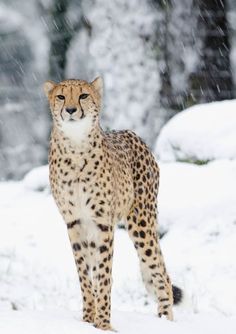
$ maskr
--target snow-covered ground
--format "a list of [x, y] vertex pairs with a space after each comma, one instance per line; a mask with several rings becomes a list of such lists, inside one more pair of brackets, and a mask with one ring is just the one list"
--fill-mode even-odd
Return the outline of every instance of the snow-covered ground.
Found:
[[[220, 334], [224, 333], [231, 334], [235, 333], [236, 317], [227, 318], [220, 317], [216, 315], [190, 315], [180, 318], [175, 322], [171, 322], [146, 314], [115, 311], [112, 316], [112, 320], [113, 326], [118, 333], [125, 334], [129, 334], [133, 333], [138, 334], [153, 334], [157, 333], [168, 334]], [[0, 314], [0, 332], [6, 334], [33, 334], [50, 334], [54, 333], [61, 334], [104, 334], [104, 331], [96, 329], [91, 325], [80, 321], [80, 315], [76, 312], [61, 311], [53, 312], [51, 311], [47, 312], [31, 311], [23, 312], [5, 311]]]
[[[175, 324], [155, 317], [156, 305], [147, 295], [143, 286], [139, 272], [137, 257], [132, 244], [124, 230], [116, 230], [114, 262], [112, 304], [113, 306], [113, 326], [121, 333], [135, 332], [140, 333], [148, 332], [153, 333], [160, 330], [164, 333], [221, 333], [227, 329], [226, 333], [233, 333], [236, 327], [235, 307], [236, 303], [236, 290], [235, 286], [236, 274], [235, 264], [236, 224], [236, 161], [217, 161], [204, 166], [195, 166], [181, 163], [161, 164], [161, 184], [159, 200], [159, 218], [162, 231], [166, 232], [161, 242], [167, 265], [173, 281], [185, 290], [185, 299], [182, 305], [175, 308]], [[97, 331], [87, 324], [80, 323], [81, 307], [81, 296], [76, 272], [66, 230], [47, 187], [47, 167], [33, 170], [22, 182], [8, 182], [0, 184], [0, 211], [2, 230], [0, 237], [0, 333], [37, 333], [37, 329], [46, 334], [56, 330], [60, 333], [93, 333]]]
[[[175, 319], [173, 323], [156, 317], [156, 304], [147, 294], [142, 283], [135, 250], [125, 231], [116, 230], [113, 275], [112, 308], [112, 324], [121, 334], [134, 333], [140, 334], [161, 332], [166, 334], [213, 333], [236, 333], [236, 269], [235, 265], [236, 225], [236, 159], [229, 155], [223, 160], [220, 151], [222, 146], [214, 148], [215, 156], [212, 162], [202, 166], [178, 162], [160, 162], [161, 176], [159, 199], [159, 226], [162, 234], [161, 245], [172, 281], [184, 290], [185, 297], [182, 305], [174, 309]], [[91, 325], [81, 322], [81, 295], [76, 271], [66, 229], [50, 194], [48, 183], [48, 166], [33, 169], [21, 182], [0, 182], [0, 219], [1, 223], [0, 246], [0, 333], [9, 334], [48, 334], [99, 333]], [[194, 136], [199, 130], [200, 121], [195, 123], [198, 128], [193, 135], [195, 142], [192, 148], [194, 154], [201, 151], [195, 149], [202, 143], [203, 151], [207, 146], [209, 154], [214, 135], [210, 133], [204, 147], [202, 136]], [[183, 143], [182, 139], [181, 124], [178, 124], [174, 141], [171, 130], [165, 134], [165, 144], [172, 139], [172, 144]], [[183, 112], [182, 130], [188, 129], [188, 125], [184, 115], [188, 112]], [[174, 122], [180, 122], [181, 113], [166, 125], [166, 129]], [[221, 135], [222, 145], [227, 145], [229, 137]], [[193, 120], [190, 114], [188, 123], [192, 124]], [[185, 141], [191, 141], [190, 134]], [[206, 105], [201, 108], [207, 112]], [[197, 117], [193, 108], [193, 117]], [[222, 128], [226, 124], [222, 120]], [[230, 135], [229, 127], [226, 133]]]

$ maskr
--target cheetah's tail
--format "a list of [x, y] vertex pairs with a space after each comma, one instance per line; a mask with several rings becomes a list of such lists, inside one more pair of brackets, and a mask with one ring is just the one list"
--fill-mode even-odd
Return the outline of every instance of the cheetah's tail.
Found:
[[173, 297], [173, 301], [175, 306], [176, 305], [180, 304], [183, 298], [183, 290], [178, 287], [174, 285], [172, 285]]

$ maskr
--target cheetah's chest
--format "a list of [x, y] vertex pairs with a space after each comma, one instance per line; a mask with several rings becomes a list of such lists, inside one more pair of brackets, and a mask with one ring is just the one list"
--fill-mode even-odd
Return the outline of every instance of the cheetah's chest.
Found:
[[[84, 177], [80, 173], [80, 177], [75, 173], [71, 173], [69, 181], [64, 183], [65, 180], [58, 180], [58, 188], [62, 189], [59, 196], [58, 195], [55, 199], [59, 209], [66, 223], [78, 220], [80, 221], [80, 236], [83, 240], [87, 242], [96, 241], [98, 237], [98, 230], [95, 221], [96, 215], [93, 209], [97, 204], [97, 199], [94, 195], [93, 182], [83, 182]], [[79, 180], [82, 178], [82, 181]]]

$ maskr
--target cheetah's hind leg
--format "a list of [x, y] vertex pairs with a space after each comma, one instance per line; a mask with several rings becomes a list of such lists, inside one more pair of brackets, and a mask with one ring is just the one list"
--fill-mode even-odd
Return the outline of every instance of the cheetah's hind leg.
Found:
[[133, 241], [138, 254], [143, 281], [147, 290], [158, 302], [158, 315], [160, 316], [165, 315], [169, 320], [173, 320], [173, 314], [172, 310], [173, 300], [173, 294], [172, 287], [169, 276], [168, 276], [161, 251], [158, 238], [156, 226], [156, 213], [149, 211], [150, 212], [140, 210], [140, 207], [145, 207], [145, 202], [141, 205], [134, 206], [134, 208], [127, 218], [128, 233]]

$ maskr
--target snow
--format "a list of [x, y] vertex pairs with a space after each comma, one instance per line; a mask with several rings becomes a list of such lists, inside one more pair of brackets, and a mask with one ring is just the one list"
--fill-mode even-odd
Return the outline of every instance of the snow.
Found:
[[44, 189], [49, 188], [49, 169], [47, 164], [46, 166], [42, 166], [35, 168], [25, 175], [23, 182], [25, 187], [31, 190], [39, 191]]
[[3, 4], [1, 2], [0, 7], [0, 28], [2, 33], [4, 33], [6, 31], [10, 31], [16, 29], [14, 28], [19, 28], [19, 27], [22, 23], [22, 18], [20, 14], [12, 10]]
[[[92, 80], [98, 75], [102, 75], [105, 87], [104, 102], [104, 109], [102, 115], [102, 119], [104, 128], [111, 128], [121, 129], [125, 127], [133, 129], [148, 142], [152, 143], [159, 129], [161, 121], [157, 123], [157, 119], [161, 118], [160, 112], [157, 113], [159, 103], [157, 102], [160, 85], [158, 64], [156, 60], [156, 52], [153, 46], [152, 35], [156, 28], [157, 16], [161, 15], [149, 4], [145, 1], [137, 0], [125, 0], [113, 1], [95, 0], [92, 7], [90, 2], [84, 1], [82, 5], [85, 17], [92, 23], [93, 33], [91, 36], [83, 30], [76, 36], [69, 53], [70, 59], [67, 69], [67, 77], [73, 77], [76, 75], [80, 78]], [[151, 127], [152, 131], [148, 131], [148, 127]]]
[[[236, 209], [235, 205], [236, 191], [236, 160], [230, 161], [223, 160], [212, 162], [203, 166], [199, 166], [182, 163], [161, 164], [161, 179], [159, 209], [159, 219], [163, 230], [168, 231], [162, 241], [162, 246], [166, 259], [171, 262], [170, 273], [173, 269], [172, 277], [182, 278], [184, 288], [192, 302], [193, 309], [197, 312], [201, 310], [207, 311], [216, 310], [223, 314], [235, 314], [236, 290], [234, 283], [236, 276], [234, 261], [236, 238]], [[175, 255], [173, 259], [173, 248]]]
[[[153, 333], [157, 331], [164, 333], [215, 333], [234, 333], [236, 326], [236, 316], [235, 312], [236, 298], [235, 282], [236, 278], [235, 262], [236, 226], [236, 161], [220, 160], [201, 166], [182, 163], [160, 163], [161, 177], [159, 200], [159, 219], [160, 229], [166, 233], [160, 241], [169, 272], [173, 282], [184, 289], [185, 297], [183, 303], [174, 309], [175, 319], [173, 323], [156, 317], [156, 304], [147, 294], [142, 283], [135, 250], [126, 232], [120, 229], [116, 230], [113, 273], [112, 309], [112, 326], [122, 334], [134, 332], [139, 333]], [[54, 332], [61, 333], [99, 333], [91, 325], [81, 322], [81, 295], [76, 271], [66, 229], [48, 189], [48, 166], [34, 169], [20, 182], [0, 182], [0, 219], [2, 223], [2, 231], [0, 238], [0, 332], [5, 334], [24, 333], [46, 334]]]
[[[190, 316], [188, 321], [181, 320], [175, 323], [166, 321], [153, 316], [141, 314], [137, 314], [126, 312], [120, 312], [116, 311], [113, 315], [113, 322], [115, 330], [119, 333], [126, 334], [134, 333], [141, 334], [148, 333], [153, 334], [157, 332], [168, 334], [197, 334], [201, 333], [214, 334], [222, 334], [223, 329], [226, 334], [233, 333], [233, 327], [236, 323], [236, 318], [234, 317], [223, 320], [216, 316], [209, 319], [209, 315], [199, 316]], [[51, 312], [47, 313], [39, 312], [26, 312], [4, 311], [0, 316], [0, 327], [1, 333], [7, 334], [32, 333], [49, 334], [53, 333], [64, 334], [92, 334], [105, 333], [103, 331], [96, 329], [91, 325], [80, 321], [78, 314], [74, 312]], [[107, 331], [107, 333], [114, 333], [114, 331]]]
[[236, 100], [213, 102], [211, 103], [193, 106], [178, 114], [174, 117], [163, 127], [156, 143], [155, 150], [158, 157], [163, 161], [187, 161], [200, 163], [218, 159], [232, 159], [236, 158], [236, 134], [235, 130], [236, 126]]

